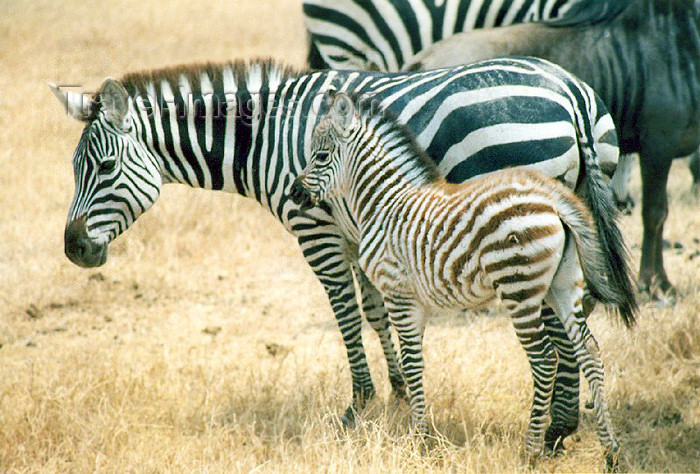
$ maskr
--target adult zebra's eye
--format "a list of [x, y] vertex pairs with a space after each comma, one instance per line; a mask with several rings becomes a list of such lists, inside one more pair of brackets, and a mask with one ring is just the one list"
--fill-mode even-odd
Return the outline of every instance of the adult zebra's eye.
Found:
[[330, 156], [328, 151], [317, 151], [315, 156], [316, 162], [320, 164], [324, 164], [328, 162]]
[[114, 170], [116, 166], [116, 160], [114, 159], [108, 159], [103, 161], [100, 165], [100, 171], [105, 172], [110, 172]]

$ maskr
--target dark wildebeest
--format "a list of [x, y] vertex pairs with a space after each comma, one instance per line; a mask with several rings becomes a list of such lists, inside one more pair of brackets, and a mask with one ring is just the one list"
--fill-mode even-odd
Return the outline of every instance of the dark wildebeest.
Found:
[[480, 30], [453, 36], [425, 50], [407, 63], [405, 69], [428, 69], [503, 55], [524, 55], [541, 57], [559, 64], [588, 82], [602, 97], [612, 114], [619, 134], [622, 153], [640, 153], [643, 198], [642, 211], [644, 230], [639, 280], [640, 287], [656, 297], [672, 296], [674, 291], [664, 268], [662, 254], [663, 228], [668, 212], [666, 186], [672, 159], [694, 153], [700, 144], [700, 0], [630, 0], [620, 13], [606, 20], [589, 26], [556, 28], [538, 24], [519, 25], [495, 30]]

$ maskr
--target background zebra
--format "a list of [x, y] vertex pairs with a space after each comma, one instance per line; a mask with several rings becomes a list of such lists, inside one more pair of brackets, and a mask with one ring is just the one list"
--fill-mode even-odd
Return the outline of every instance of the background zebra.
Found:
[[607, 18], [628, 4], [626, 0], [304, 0], [303, 8], [305, 24], [310, 40], [308, 60], [311, 68], [318, 69], [324, 68], [399, 71], [406, 60], [438, 41], [463, 31], [522, 23], [543, 21], [553, 25], [577, 25], [596, 22]]
[[597, 298], [618, 308], [625, 323], [633, 323], [636, 304], [626, 250], [620, 232], [611, 220], [608, 228], [596, 227], [604, 239], [597, 239], [593, 217], [580, 200], [562, 184], [535, 172], [513, 169], [501, 171], [460, 186], [448, 185], [433, 162], [415, 142], [410, 132], [387, 113], [375, 113], [342, 93], [334, 96], [332, 107], [314, 131], [308, 165], [296, 179], [293, 196], [300, 206], [338, 196], [345, 199], [360, 230], [359, 265], [383, 297], [391, 320], [398, 333], [401, 347], [401, 364], [408, 387], [413, 419], [421, 433], [427, 433], [422, 376], [424, 367], [422, 345], [426, 318], [435, 313], [479, 307], [498, 297], [504, 304], [530, 362], [534, 385], [534, 397], [526, 445], [528, 456], [535, 457], [541, 453], [559, 356], [546, 331], [546, 321], [541, 318], [541, 304], [547, 299], [566, 329], [592, 391], [600, 439], [606, 450], [608, 465], [615, 465], [618, 448], [607, 411], [603, 388], [603, 368], [597, 343], [588, 329], [582, 303], [584, 281]]
[[[305, 257], [327, 292], [347, 349], [353, 382], [353, 403], [346, 412], [346, 422], [375, 394], [361, 338], [361, 316], [351, 270], [357, 259], [358, 230], [343, 201], [329, 202], [305, 214], [289, 198], [290, 184], [303, 168], [313, 127], [323, 106], [321, 98], [330, 88], [364, 94], [391, 112], [417, 134], [417, 140], [436, 161], [441, 172], [455, 183], [510, 165], [507, 156], [529, 156], [529, 165], [560, 179], [571, 188], [597, 184], [595, 157], [582, 160], [579, 147], [584, 140], [607, 163], [617, 159], [616, 135], [610, 117], [591, 89], [554, 65], [541, 60], [509, 59], [450, 69], [408, 74], [327, 71], [300, 75], [270, 62], [260, 62], [180, 67], [127, 75], [119, 81], [107, 79], [94, 99], [54, 90], [73, 116], [87, 123], [73, 158], [76, 189], [65, 232], [66, 255], [78, 265], [95, 266], [105, 262], [108, 244], [156, 202], [162, 183], [183, 183], [191, 186], [233, 192], [253, 198], [272, 213], [298, 239]], [[387, 316], [378, 292], [360, 271], [361, 305], [369, 322], [378, 333], [388, 364], [391, 383], [397, 396], [404, 394], [404, 385], [391, 341]], [[576, 366], [563, 347], [559, 368], [562, 382], [555, 387], [552, 425], [566, 436], [578, 422], [578, 379], [567, 376]], [[605, 219], [609, 212], [604, 201], [591, 201], [596, 218]], [[562, 327], [554, 339], [567, 340]]]

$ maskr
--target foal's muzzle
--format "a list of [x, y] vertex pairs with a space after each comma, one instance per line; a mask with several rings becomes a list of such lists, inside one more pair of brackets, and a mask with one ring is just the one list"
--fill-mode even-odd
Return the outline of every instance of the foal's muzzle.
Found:
[[290, 194], [291, 199], [295, 204], [299, 205], [302, 211], [306, 211], [315, 205], [315, 200], [309, 191], [303, 184], [303, 181], [306, 175], [302, 174], [295, 179], [291, 187]]
[[69, 260], [79, 266], [84, 267], [95, 267], [103, 265], [107, 259], [107, 244], [97, 243], [90, 239], [87, 233], [86, 217], [81, 217], [67, 224], [64, 234], [64, 247], [65, 253]]

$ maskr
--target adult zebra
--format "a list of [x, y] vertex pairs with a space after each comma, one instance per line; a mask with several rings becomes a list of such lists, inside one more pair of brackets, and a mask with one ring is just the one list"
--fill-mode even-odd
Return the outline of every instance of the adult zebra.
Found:
[[[65, 231], [65, 252], [75, 264], [90, 267], [105, 263], [108, 243], [124, 231], [157, 200], [162, 183], [176, 183], [237, 193], [257, 200], [274, 215], [297, 237], [305, 256], [327, 292], [347, 349], [353, 383], [353, 402], [344, 415], [348, 422], [375, 392], [361, 339], [361, 316], [352, 273], [357, 257], [358, 231], [343, 201], [332, 201], [306, 214], [288, 198], [292, 182], [304, 166], [308, 143], [319, 112], [323, 112], [322, 96], [331, 88], [370, 96], [417, 134], [417, 139], [451, 181], [458, 182], [511, 165], [507, 156], [528, 156], [530, 165], [586, 193], [585, 185], [599, 185], [588, 173], [598, 167], [593, 155], [583, 160], [578, 146], [587, 142], [601, 160], [614, 165], [618, 154], [617, 137], [610, 116], [590, 88], [547, 61], [511, 58], [428, 72], [395, 74], [340, 71], [299, 74], [270, 62], [261, 62], [181, 67], [126, 75], [120, 82], [108, 78], [94, 98], [53, 90], [73, 116], [87, 123], [73, 158], [76, 188]], [[380, 295], [360, 271], [359, 277], [364, 313], [380, 337], [395, 394], [406, 394]], [[552, 434], [572, 432], [578, 417], [569, 414], [578, 407], [578, 381], [565, 370], [554, 395]], [[590, 202], [598, 220], [610, 218], [610, 203], [605, 200]], [[574, 355], [568, 345], [559, 351], [564, 368]]]
[[309, 37], [308, 65], [316, 70], [325, 68], [400, 71], [406, 60], [438, 41], [463, 31], [529, 22], [542, 22], [557, 26], [578, 25], [600, 21], [613, 15], [627, 4], [627, 0], [304, 0], [303, 7], [305, 24]]

